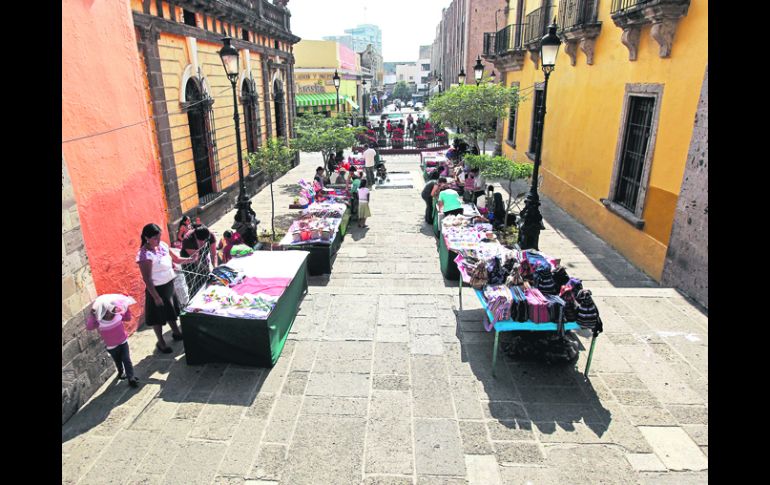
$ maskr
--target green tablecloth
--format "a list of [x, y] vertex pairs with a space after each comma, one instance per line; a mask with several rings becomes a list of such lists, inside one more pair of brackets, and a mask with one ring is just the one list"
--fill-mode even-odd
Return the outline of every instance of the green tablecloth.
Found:
[[351, 216], [350, 208], [347, 208], [343, 216], [339, 227], [331, 244], [308, 244], [293, 246], [284, 246], [288, 250], [303, 250], [310, 253], [307, 262], [309, 275], [314, 276], [325, 274], [330, 274], [332, 270], [332, 266], [347, 230], [349, 221]]
[[440, 238], [440, 234], [439, 215], [439, 210], [437, 206], [437, 200], [434, 196], [433, 201], [433, 230], [436, 237]]
[[235, 318], [201, 313], [183, 312], [180, 317], [184, 339], [185, 352], [187, 364], [194, 365], [217, 362], [262, 367], [272, 367], [280, 357], [284, 344], [295, 319], [301, 299], [307, 291], [307, 277], [308, 263], [306, 259], [267, 319], [253, 319]]
[[439, 236], [439, 254], [441, 271], [443, 276], [448, 280], [457, 281], [460, 277], [460, 272], [454, 259], [457, 257], [457, 253], [448, 249], [443, 236]]

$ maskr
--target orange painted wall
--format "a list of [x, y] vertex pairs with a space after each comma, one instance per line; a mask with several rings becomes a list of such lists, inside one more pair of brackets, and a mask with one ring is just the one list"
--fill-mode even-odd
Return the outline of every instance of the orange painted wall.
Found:
[[[164, 228], [167, 223], [159, 160], [152, 136], [152, 123], [145, 96], [142, 69], [128, 0], [62, 0], [62, 141], [134, 125], [104, 134], [62, 144], [77, 202], [83, 235], [97, 293], [124, 293], [136, 298], [135, 315], [141, 317], [144, 299], [144, 287], [135, 259], [139, 246], [141, 228], [151, 221]], [[140, 318], [134, 318], [129, 330], [133, 332]], [[168, 243], [168, 235], [164, 233], [162, 238]]]

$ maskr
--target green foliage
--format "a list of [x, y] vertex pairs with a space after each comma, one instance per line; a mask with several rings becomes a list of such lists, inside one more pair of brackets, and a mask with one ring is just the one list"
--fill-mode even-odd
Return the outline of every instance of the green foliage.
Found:
[[508, 200], [506, 212], [510, 212], [512, 205], [512, 184], [514, 180], [520, 179], [531, 178], [534, 166], [529, 163], [522, 163], [500, 156], [482, 155], [465, 155], [462, 160], [473, 168], [479, 168], [481, 174], [488, 178], [499, 178], [508, 181]]
[[257, 151], [247, 155], [247, 160], [250, 166], [256, 170], [264, 172], [272, 182], [276, 176], [281, 174], [289, 170], [292, 159], [293, 160], [296, 150], [285, 145], [282, 139], [270, 138], [267, 143], [259, 147]]
[[412, 91], [408, 83], [404, 81], [399, 81], [394, 88], [391, 98], [396, 99], [400, 99], [404, 102], [411, 100]]
[[297, 137], [293, 142], [294, 147], [304, 152], [312, 152], [321, 151], [325, 161], [337, 152], [353, 146], [356, 141], [356, 135], [366, 129], [362, 127], [347, 127], [348, 118], [342, 117], [327, 117], [323, 115], [307, 114], [296, 118], [296, 127]]
[[478, 146], [478, 140], [493, 138], [495, 134], [495, 121], [506, 116], [510, 106], [517, 106], [520, 100], [519, 92], [517, 87], [507, 87], [497, 84], [484, 82], [479, 85], [471, 84], [456, 86], [441, 94], [435, 95], [430, 99], [427, 107], [432, 119], [444, 126], [453, 126], [459, 128], [468, 136], [468, 140]]
[[501, 178], [510, 181], [531, 177], [533, 170], [533, 165], [529, 163], [520, 163], [502, 156], [494, 156], [483, 154], [479, 155], [466, 155], [462, 158], [467, 164], [473, 168], [479, 168], [481, 173], [485, 176], [491, 178]]

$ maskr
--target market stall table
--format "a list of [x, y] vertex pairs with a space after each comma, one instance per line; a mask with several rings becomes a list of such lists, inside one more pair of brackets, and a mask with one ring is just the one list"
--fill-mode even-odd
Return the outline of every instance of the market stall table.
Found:
[[322, 237], [322, 233], [319, 231], [318, 237], [311, 237], [297, 240], [296, 235], [298, 231], [301, 235], [304, 231], [299, 228], [300, 220], [294, 222], [280, 242], [281, 246], [288, 250], [301, 250], [309, 253], [308, 266], [308, 273], [313, 276], [331, 273], [333, 264], [347, 229], [351, 213], [349, 207], [343, 204], [325, 204], [313, 203], [303, 212], [312, 213], [325, 207], [332, 207], [341, 214], [341, 218], [327, 218], [329, 233], [328, 239]]
[[227, 291], [225, 287], [213, 288], [214, 284], [203, 288], [192, 298], [179, 317], [185, 338], [185, 354], [187, 364], [194, 365], [217, 362], [260, 367], [272, 367], [278, 360], [296, 316], [301, 299], [307, 292], [307, 264], [308, 254], [303, 252], [257, 251], [250, 255], [230, 260], [226, 266], [240, 272], [262, 287], [260, 295], [270, 302], [275, 301], [272, 310], [257, 306], [244, 309], [231, 299], [211, 299], [210, 295]]

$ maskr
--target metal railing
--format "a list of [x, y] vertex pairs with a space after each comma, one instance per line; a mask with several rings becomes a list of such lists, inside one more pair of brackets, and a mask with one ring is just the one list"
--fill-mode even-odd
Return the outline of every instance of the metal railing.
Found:
[[613, 14], [621, 12], [639, 7], [657, 0], [612, 0], [611, 10], [610, 13]]
[[263, 0], [263, 15], [265, 20], [281, 28], [285, 28], [284, 20], [285, 14], [283, 10], [276, 6]]
[[[439, 136], [435, 133], [427, 133], [414, 129], [415, 130], [404, 129], [403, 136], [399, 137], [394, 133], [388, 133], [384, 130], [379, 130], [375, 128], [373, 136], [364, 134], [358, 136], [359, 145], [363, 146], [371, 142], [370, 136], [375, 139], [378, 149], [386, 150], [413, 149], [421, 149], [440, 148], [448, 145], [448, 136]], [[445, 133], [442, 129], [436, 131]]]
[[525, 45], [537, 43], [541, 41], [542, 37], [546, 35], [548, 22], [546, 7], [541, 7], [526, 15], [526, 22], [524, 28], [523, 42]]
[[484, 56], [497, 56], [504, 55], [510, 52], [523, 50], [524, 24], [511, 24], [498, 31], [484, 34]]
[[595, 24], [597, 21], [597, 0], [561, 0], [559, 6], [559, 15], [558, 20], [559, 30], [562, 31], [589, 24]]

